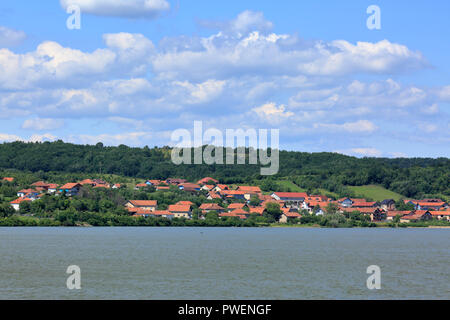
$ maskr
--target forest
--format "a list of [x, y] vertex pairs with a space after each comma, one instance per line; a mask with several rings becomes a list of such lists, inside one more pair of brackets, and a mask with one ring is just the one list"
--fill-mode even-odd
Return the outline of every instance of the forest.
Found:
[[280, 170], [275, 176], [260, 176], [260, 165], [206, 165], [176, 165], [171, 162], [171, 147], [147, 147], [139, 148], [122, 145], [115, 147], [105, 146], [101, 143], [94, 145], [77, 145], [60, 141], [54, 142], [33, 143], [17, 142], [0, 144], [0, 170], [4, 172], [16, 171], [30, 173], [43, 178], [47, 177], [52, 173], [63, 173], [76, 175], [109, 174], [133, 178], [148, 179], [184, 178], [190, 181], [195, 181], [206, 176], [211, 176], [227, 184], [251, 184], [258, 181], [263, 190], [288, 191], [285, 187], [279, 184], [280, 179], [287, 178], [301, 188], [308, 191], [325, 190], [339, 196], [353, 195], [348, 186], [380, 185], [405, 197], [412, 198], [438, 197], [448, 200], [450, 196], [450, 158], [358, 158], [335, 153], [311, 153], [280, 150]]

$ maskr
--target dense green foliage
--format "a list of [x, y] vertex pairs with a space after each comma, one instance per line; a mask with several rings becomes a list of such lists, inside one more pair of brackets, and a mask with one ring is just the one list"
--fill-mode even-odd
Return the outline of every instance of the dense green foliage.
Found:
[[39, 173], [62, 172], [76, 174], [114, 174], [129, 177], [152, 179], [165, 179], [169, 177], [181, 177], [192, 181], [207, 176], [215, 177], [224, 183], [243, 183], [250, 184], [256, 180], [263, 190], [289, 191], [289, 187], [276, 182], [283, 177], [288, 177], [298, 187], [311, 192], [322, 189], [341, 196], [355, 194], [346, 186], [380, 185], [387, 189], [408, 197], [418, 198], [431, 196], [448, 198], [450, 194], [450, 158], [402, 158], [398, 159], [376, 158], [357, 158], [334, 153], [312, 153], [280, 151], [280, 170], [276, 176], [269, 177], [259, 176], [260, 165], [174, 165], [170, 158], [171, 149], [167, 147], [161, 148], [132, 148], [122, 145], [115, 147], [105, 147], [100, 143], [94, 146], [86, 145], [77, 145], [56, 141], [58, 142], [30, 143], [17, 142], [0, 144], [0, 169], [14, 169], [27, 172]]

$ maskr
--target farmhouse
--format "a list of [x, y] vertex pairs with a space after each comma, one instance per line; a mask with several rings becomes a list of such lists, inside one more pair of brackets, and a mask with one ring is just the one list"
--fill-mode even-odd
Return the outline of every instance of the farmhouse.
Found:
[[76, 196], [78, 193], [81, 187], [82, 186], [78, 183], [68, 183], [62, 186], [61, 186], [59, 191], [62, 193], [65, 193], [66, 196]]
[[155, 200], [129, 200], [126, 204], [125, 206], [128, 208], [137, 208], [151, 211], [155, 211], [157, 208], [157, 201]]
[[191, 210], [191, 206], [189, 205], [170, 205], [168, 209], [169, 212], [173, 214], [175, 218], [187, 218], [187, 219], [191, 218], [192, 213]]
[[307, 193], [301, 192], [273, 192], [272, 197], [276, 200], [280, 200], [284, 202], [285, 202], [286, 206], [291, 206], [300, 207], [301, 203], [305, 201], [305, 200], [308, 196]]
[[403, 223], [408, 223], [412, 221], [421, 221], [428, 220], [432, 219], [432, 215], [431, 215], [430, 211], [424, 210], [418, 210], [414, 211], [410, 214], [404, 216], [400, 218], [400, 222]]

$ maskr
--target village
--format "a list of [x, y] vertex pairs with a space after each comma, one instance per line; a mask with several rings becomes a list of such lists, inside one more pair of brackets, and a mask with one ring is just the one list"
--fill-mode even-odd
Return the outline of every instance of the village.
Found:
[[[291, 224], [300, 223], [300, 219], [304, 216], [320, 216], [332, 213], [359, 213], [369, 218], [373, 223], [395, 221], [401, 223], [428, 221], [433, 219], [438, 220], [450, 221], [450, 213], [449, 204], [440, 199], [403, 199], [403, 204], [408, 205], [409, 210], [397, 210], [396, 203], [393, 199], [386, 199], [382, 201], [367, 201], [366, 199], [345, 197], [338, 199], [333, 199], [323, 195], [312, 195], [305, 192], [264, 192], [257, 186], [230, 186], [210, 177], [206, 177], [194, 183], [189, 182], [184, 179], [148, 180], [133, 186], [134, 190], [149, 188], [163, 192], [175, 188], [193, 196], [203, 193], [208, 201], [197, 205], [191, 201], [179, 201], [170, 205], [166, 208], [158, 208], [158, 200], [143, 200], [127, 199], [124, 207], [131, 217], [139, 218], [192, 219], [195, 209], [199, 213], [196, 218], [202, 220], [210, 213], [216, 213], [220, 219], [227, 219], [231, 218], [245, 220], [252, 216], [264, 216], [271, 204], [278, 204], [280, 212], [277, 222], [281, 224]], [[18, 213], [23, 202], [33, 202], [41, 199], [44, 195], [72, 197], [76, 197], [84, 186], [95, 188], [115, 189], [128, 188], [120, 184], [113, 184], [97, 179], [86, 179], [78, 182], [72, 182], [61, 185], [39, 181], [17, 192], [17, 198], [9, 203]], [[5, 177], [2, 181], [13, 182], [15, 178]]]

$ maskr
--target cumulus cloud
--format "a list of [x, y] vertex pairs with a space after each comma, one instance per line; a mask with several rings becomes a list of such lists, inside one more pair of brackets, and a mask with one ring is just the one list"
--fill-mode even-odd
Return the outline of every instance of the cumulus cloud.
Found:
[[287, 118], [291, 117], [295, 114], [294, 113], [284, 110], [287, 108], [283, 105], [279, 105], [281, 106], [277, 107], [276, 103], [272, 102], [263, 105], [259, 107], [251, 109], [258, 115], [258, 116], [266, 120], [271, 121], [278, 121], [283, 118]]
[[27, 139], [21, 137], [16, 135], [6, 134], [4, 134], [0, 133], [0, 142], [12, 142], [16, 141], [31, 142], [56, 141], [57, 137], [49, 133], [41, 134], [34, 134]]
[[162, 13], [170, 9], [170, 4], [165, 0], [60, 0], [61, 7], [65, 10], [72, 5], [76, 5], [80, 7], [82, 13], [92, 14], [99, 16], [106, 16], [130, 18], [138, 18], [153, 19], [157, 17]]
[[25, 32], [16, 30], [2, 26], [0, 26], [0, 48], [10, 47], [15, 46], [20, 44], [26, 39], [26, 35]]

